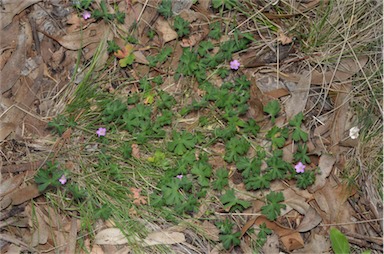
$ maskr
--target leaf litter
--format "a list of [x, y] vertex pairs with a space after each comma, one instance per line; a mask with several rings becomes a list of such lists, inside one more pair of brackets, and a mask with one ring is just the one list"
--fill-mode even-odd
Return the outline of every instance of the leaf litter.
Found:
[[[155, 67], [165, 75], [166, 81], [161, 88], [174, 94], [187, 92], [197, 84], [183, 78], [177, 84], [170, 78], [183, 54], [183, 48], [190, 49], [207, 38], [213, 10], [209, 1], [200, 1], [196, 5], [191, 1], [176, 1], [172, 3], [172, 12], [191, 22], [191, 35], [179, 39], [172, 22], [156, 14], [157, 1], [118, 1], [119, 10], [124, 10], [127, 15], [123, 23], [114, 27], [92, 18], [85, 20], [75, 13], [71, 13], [68, 19], [58, 16], [54, 22], [60, 23], [61, 30], [50, 30], [40, 22], [36, 30], [27, 18], [28, 14], [24, 11], [40, 5], [39, 1], [15, 1], [4, 3], [1, 20], [2, 28], [1, 37], [13, 30], [11, 39], [2, 41], [1, 67], [2, 71], [1, 88], [0, 134], [2, 151], [2, 173], [9, 172], [1, 180], [2, 212], [9, 212], [11, 208], [19, 207], [34, 200], [41, 201], [45, 199], [23, 173], [12, 172], [8, 170], [21, 163], [18, 167], [48, 157], [46, 152], [53, 148], [56, 156], [61, 148], [53, 146], [53, 135], [33, 130], [39, 123], [46, 123], [63, 110], [70, 97], [61, 97], [64, 90], [69, 87], [71, 76], [77, 72], [76, 59], [78, 50], [83, 50], [83, 61], [90, 61], [98, 51], [100, 42], [105, 43], [96, 70], [102, 70], [109, 58], [106, 45], [109, 41], [122, 35], [118, 30], [129, 27], [139, 21], [137, 38], [151, 46], [143, 45], [139, 48], [129, 44], [122, 45], [117, 57], [123, 59], [133, 53], [135, 58], [119, 66], [134, 65], [138, 69], [150, 64], [146, 56], [160, 53], [154, 47], [161, 49], [169, 45], [174, 49], [169, 60]], [[251, 228], [258, 230], [263, 222], [275, 233], [266, 243], [275, 244], [275, 249], [300, 253], [329, 251], [330, 246], [326, 229], [331, 225], [342, 225], [352, 243], [357, 243], [351, 234], [361, 233], [351, 221], [358, 217], [350, 199], [358, 192], [346, 184], [335, 180], [341, 155], [347, 151], [342, 145], [346, 138], [350, 127], [346, 123], [352, 109], [348, 103], [353, 92], [352, 79], [370, 62], [367, 56], [343, 59], [335, 66], [327, 67], [322, 71], [318, 68], [310, 68], [304, 71], [298, 71], [300, 66], [290, 63], [293, 52], [302, 53], [292, 46], [295, 42], [285, 29], [277, 32], [274, 38], [265, 39], [266, 34], [255, 33], [254, 37], [271, 44], [260, 46], [258, 52], [251, 48], [233, 56], [238, 57], [241, 64], [240, 70], [245, 73], [251, 82], [248, 117], [266, 125], [266, 119], [263, 110], [270, 100], [279, 99], [285, 113], [275, 121], [283, 123], [298, 113], [307, 111], [310, 105], [315, 105], [317, 112], [312, 115], [317, 118], [324, 114], [327, 122], [319, 121], [325, 131], [318, 131], [318, 142], [313, 143], [310, 152], [321, 151], [318, 167], [320, 171], [313, 186], [309, 187], [307, 194], [288, 184], [270, 188], [283, 191], [287, 207], [275, 222], [270, 221], [262, 215], [236, 215], [243, 220], [234, 219], [241, 233], [243, 251], [250, 250]], [[28, 205], [26, 213], [30, 221], [24, 236], [13, 233], [12, 224], [7, 226], [5, 239], [9, 243], [8, 250], [30, 246], [46, 251], [44, 245], [55, 242], [58, 250], [75, 252], [80, 221], [73, 217], [65, 222], [70, 230], [62, 232], [58, 223], [55, 227], [49, 222], [57, 216], [63, 219], [67, 217], [66, 212], [53, 213], [39, 203], [34, 218]], [[188, 239], [185, 229], [180, 232], [172, 228], [168, 231], [165, 224], [141, 238], [132, 237], [144, 247], [154, 245], [186, 246], [199, 239]], [[106, 245], [126, 245], [119, 251], [130, 252], [130, 244], [121, 229], [110, 226], [96, 233], [94, 244], [88, 246], [92, 253], [106, 252]], [[217, 251], [220, 232], [212, 222], [197, 220], [200, 228], [211, 241], [204, 243]], [[315, 86], [330, 87], [330, 98], [325, 98], [332, 103], [333, 110], [326, 112], [326, 99], [319, 108], [312, 93], [317, 91]], [[131, 188], [132, 195], [128, 195], [134, 204], [138, 206], [147, 204], [148, 200], [140, 188]], [[131, 145], [132, 157], [138, 160], [146, 158], [145, 150], [135, 143]], [[312, 11], [320, 5], [320, 1], [313, 0], [303, 4], [296, 10], [303, 12]], [[33, 107], [37, 100], [53, 106], [57, 110], [40, 112]], [[251, 196], [258, 195], [257, 191], [246, 191], [242, 184], [229, 184]], [[157, 33], [151, 42], [145, 34], [151, 28]], [[71, 135], [63, 138], [63, 148], [70, 146]], [[248, 210], [259, 214], [260, 206], [253, 204]], [[29, 177], [38, 167], [33, 166], [24, 170]], [[49, 4], [45, 7], [50, 12], [62, 6]], [[228, 165], [223, 161], [215, 161], [215, 169]], [[265, 17], [281, 18], [271, 10]], [[285, 148], [285, 156], [292, 158], [291, 151]], [[132, 69], [128, 75], [141, 77]], [[115, 14], [115, 9], [108, 5], [108, 10]], [[208, 206], [201, 210], [209, 213]], [[362, 248], [369, 245], [359, 243]], [[36, 33], [41, 37], [36, 41]], [[41, 49], [41, 57], [36, 55]], [[30, 68], [22, 72], [24, 66]], [[70, 245], [63, 248], [69, 240]], [[142, 216], [134, 212], [133, 216]], [[281, 43], [274, 44], [274, 39]], [[187, 124], [181, 123], [180, 128]], [[25, 155], [26, 148], [29, 155]]]

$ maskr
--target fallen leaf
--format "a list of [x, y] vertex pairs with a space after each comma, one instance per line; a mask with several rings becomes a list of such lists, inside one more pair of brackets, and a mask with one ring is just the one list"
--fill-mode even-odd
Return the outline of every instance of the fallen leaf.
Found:
[[291, 44], [292, 42], [292, 38], [287, 36], [282, 32], [280, 31], [278, 34], [277, 40], [281, 42], [282, 45]]
[[265, 223], [267, 227], [268, 228], [274, 231], [280, 238], [286, 250], [290, 251], [301, 248], [304, 246], [304, 241], [301, 236], [300, 233], [295, 230], [288, 228], [286, 228], [280, 225], [276, 222], [269, 221], [265, 216], [257, 216], [259, 217], [255, 217], [247, 222], [243, 227], [241, 231], [241, 236], [243, 236], [248, 229], [252, 226], [255, 225], [259, 226], [263, 223]]
[[130, 190], [132, 194], [129, 196], [133, 199], [133, 203], [137, 205], [146, 204], [147, 204], [147, 197], [143, 196], [142, 197], [140, 193], [142, 189], [138, 188], [131, 187]]
[[138, 145], [137, 144], [133, 144], [131, 145], [132, 151], [132, 156], [135, 158], [139, 159], [141, 157], [140, 154], [140, 150]]
[[296, 115], [299, 113], [304, 111], [307, 101], [310, 87], [311, 83], [311, 73], [309, 72], [304, 72], [301, 76], [300, 81], [296, 84], [292, 84], [291, 82], [287, 82], [286, 84], [291, 93], [291, 97], [288, 98], [285, 103], [285, 110], [287, 117], [287, 119], [291, 119]]
[[348, 223], [352, 221], [351, 215], [354, 214], [354, 210], [347, 201], [348, 197], [354, 194], [354, 190], [350, 188], [347, 184], [341, 183], [337, 183], [331, 178], [327, 178], [326, 183], [322, 189], [318, 190], [313, 194], [317, 204], [321, 210], [318, 210], [319, 214], [323, 220], [325, 224], [331, 224], [346, 223], [345, 227], [352, 232], [355, 232], [356, 224]]
[[85, 47], [93, 43], [99, 43], [104, 39], [102, 38], [112, 37], [112, 32], [111, 34], [110, 29], [104, 22], [94, 23], [89, 26], [84, 30], [78, 31], [65, 35], [62, 37], [57, 37], [44, 34], [48, 37], [58, 42], [62, 46], [68, 49], [73, 50], [77, 50]]
[[174, 40], [179, 37], [178, 36], [176, 32], [172, 29], [168, 22], [161, 17], [157, 19], [155, 25], [155, 29], [160, 33], [162, 40], [162, 42], [163, 44], [170, 41]]
[[220, 230], [213, 224], [205, 220], [201, 225], [201, 227], [200, 227], [203, 231], [204, 236], [211, 240], [215, 241], [219, 241], [219, 236]]
[[0, 94], [2, 94], [12, 88], [19, 79], [21, 74], [21, 69], [23, 69], [19, 67], [25, 65], [26, 55], [26, 50], [32, 48], [32, 31], [30, 26], [28, 22], [25, 22], [21, 28], [19, 34], [17, 38], [17, 43], [16, 50], [12, 54], [10, 58], [2, 69], [2, 73], [7, 73], [7, 75], [1, 75], [1, 79]]
[[322, 220], [320, 216], [316, 211], [315, 209], [309, 206], [308, 210], [305, 213], [305, 215], [303, 219], [299, 225], [296, 229], [297, 231], [302, 233], [305, 232], [306, 232], [316, 227]]
[[3, 29], [7, 26], [12, 23], [12, 20], [14, 16], [27, 8], [32, 5], [41, 1], [43, 0], [10, 0], [8, 1], [2, 1], [0, 10], [1, 10], [0, 20], [1, 28], [2, 29]]
[[324, 154], [320, 156], [319, 164], [319, 168], [321, 173], [316, 176], [316, 178], [315, 183], [307, 188], [310, 193], [314, 193], [316, 191], [320, 189], [324, 186], [326, 182], [326, 178], [328, 177], [331, 172], [336, 161], [336, 158], [332, 155], [328, 154]]
[[[15, 189], [20, 186], [24, 179], [25, 175], [25, 174], [22, 173], [15, 176], [12, 176], [5, 180], [1, 182], [0, 189], [0, 197], [2, 197], [11, 192]], [[2, 169], [3, 171], [3, 168]]]
[[303, 249], [293, 251], [292, 254], [305, 254], [309, 253], [314, 254], [318, 254], [329, 253], [330, 247], [330, 242], [328, 238], [322, 235], [316, 234], [311, 234], [311, 237], [308, 243], [307, 241]]
[[125, 236], [121, 231], [119, 228], [108, 228], [103, 230], [102, 230], [96, 234], [94, 243], [97, 244], [101, 245], [108, 244], [124, 244], [128, 243], [128, 241]]
[[149, 234], [148, 235], [144, 240], [144, 246], [149, 246], [161, 244], [168, 244], [168, 245], [172, 244], [181, 243], [185, 242], [185, 236], [183, 233], [177, 232], [161, 231], [157, 231], [159, 232], [153, 232]]
[[12, 204], [14, 205], [18, 205], [24, 203], [24, 202], [32, 199], [37, 197], [41, 195], [41, 193], [39, 192], [36, 184], [31, 184], [12, 193], [10, 196], [12, 200]]
[[117, 58], [122, 59], [128, 56], [132, 53], [134, 48], [132, 44], [127, 44], [121, 49], [120, 49], [116, 52], [114, 54]]

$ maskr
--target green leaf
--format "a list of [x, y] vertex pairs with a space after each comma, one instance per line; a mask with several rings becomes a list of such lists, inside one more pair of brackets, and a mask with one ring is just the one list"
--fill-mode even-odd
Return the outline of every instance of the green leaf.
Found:
[[208, 35], [210, 38], [218, 40], [222, 35], [221, 28], [221, 24], [219, 22], [215, 22], [210, 24], [210, 31]]
[[165, 199], [165, 204], [168, 205], [173, 205], [177, 206], [182, 204], [184, 201], [185, 200], [183, 196], [179, 191], [180, 188], [179, 185], [178, 179], [171, 179], [173, 180], [169, 182], [162, 187], [163, 198]]
[[265, 189], [270, 187], [270, 181], [271, 181], [268, 177], [268, 175], [263, 175], [257, 174], [245, 180], [245, 186], [247, 190], [252, 190]]
[[295, 177], [297, 180], [296, 184], [298, 188], [305, 189], [309, 186], [312, 185], [315, 181], [315, 175], [314, 171], [312, 171], [306, 170], [305, 172], [300, 174], [296, 174]]
[[232, 137], [226, 144], [226, 152], [224, 158], [224, 160], [230, 163], [237, 161], [240, 155], [243, 155], [247, 153], [249, 149], [250, 145], [248, 141], [242, 137], [240, 138]]
[[209, 177], [211, 176], [212, 172], [212, 168], [210, 164], [204, 161], [198, 160], [200, 161], [196, 161], [192, 167], [191, 172], [193, 174], [197, 175], [199, 184], [203, 187], [208, 187], [209, 185]]
[[167, 144], [167, 149], [172, 152], [174, 152], [178, 155], [182, 155], [186, 152], [194, 147], [196, 143], [196, 139], [191, 133], [183, 131], [184, 132], [179, 133], [174, 131], [173, 133], [173, 137], [172, 141]]
[[165, 19], [169, 18], [173, 16], [172, 7], [172, 0], [162, 0], [157, 10], [159, 14], [163, 16]]
[[232, 246], [236, 246], [240, 245], [240, 240], [241, 232], [235, 232], [237, 233], [227, 234], [221, 234], [219, 235], [219, 239], [222, 243], [224, 248], [227, 250], [229, 250]]
[[227, 190], [225, 194], [220, 197], [220, 201], [221, 201], [225, 208], [229, 208], [231, 210], [229, 211], [234, 211], [239, 210], [237, 211], [242, 211], [247, 208], [251, 205], [250, 202], [244, 201], [237, 199], [234, 193], [234, 190], [232, 189], [228, 190]]
[[332, 248], [335, 254], [346, 254], [350, 253], [350, 248], [348, 240], [346, 236], [341, 232], [337, 229], [332, 227], [330, 230], [330, 238], [332, 246]]
[[128, 65], [131, 65], [135, 59], [135, 55], [131, 53], [132, 54], [130, 54], [127, 56], [119, 60], [119, 63], [120, 67], [124, 68], [125, 67]]
[[189, 27], [190, 23], [179, 16], [176, 16], [174, 20], [174, 28], [177, 33], [179, 37], [182, 37], [186, 35], [189, 35], [190, 32]]
[[263, 110], [270, 115], [272, 123], [276, 122], [275, 121], [275, 118], [280, 111], [280, 106], [278, 101], [276, 100], [272, 100], [274, 101], [269, 101], [266, 106], [264, 106]]
[[266, 136], [266, 137], [272, 141], [272, 146], [275, 148], [281, 148], [283, 147], [285, 143], [289, 133], [287, 128], [280, 128], [276, 126], [273, 126], [268, 132]]
[[216, 191], [217, 190], [221, 191], [224, 187], [228, 185], [228, 170], [224, 168], [221, 168], [217, 170], [216, 175], [216, 179], [213, 183], [213, 187]]
[[261, 209], [262, 214], [266, 215], [267, 219], [271, 221], [273, 221], [277, 219], [281, 212], [281, 209], [286, 207], [286, 205], [284, 204], [280, 204], [280, 202], [284, 201], [284, 197], [282, 192], [276, 192], [272, 191], [266, 196], [267, 202], [266, 200], [266, 205], [262, 206]]

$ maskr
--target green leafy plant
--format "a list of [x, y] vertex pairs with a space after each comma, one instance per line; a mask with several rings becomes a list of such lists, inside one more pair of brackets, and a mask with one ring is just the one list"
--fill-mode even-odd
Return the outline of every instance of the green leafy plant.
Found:
[[120, 51], [120, 47], [116, 44], [116, 42], [112, 40], [112, 41], [107, 40], [107, 46], [108, 44], [107, 51], [109, 53], [113, 53], [118, 51], [119, 49]]
[[301, 112], [295, 116], [294, 117], [294, 118], [289, 121], [289, 124], [294, 127], [294, 129], [292, 135], [292, 139], [297, 142], [297, 141], [301, 140], [305, 143], [308, 139], [308, 134], [301, 129], [301, 125], [304, 117], [302, 112]]
[[295, 175], [296, 181], [297, 188], [298, 187], [304, 189], [311, 185], [315, 182], [315, 172], [313, 171], [306, 170], [304, 173], [298, 174]]
[[158, 64], [162, 64], [167, 61], [167, 60], [170, 56], [172, 54], [173, 50], [170, 46], [166, 46], [156, 55], [152, 56], [148, 56], [147, 58], [149, 62], [149, 66], [152, 67], [156, 66]]
[[236, 166], [238, 170], [242, 172], [242, 176], [246, 179], [250, 177], [255, 175], [260, 174], [262, 162], [263, 161], [259, 158], [253, 158], [251, 161], [249, 158], [245, 157], [241, 157], [236, 163]]
[[58, 187], [62, 184], [58, 181], [62, 176], [64, 173], [64, 171], [59, 169], [59, 165], [57, 163], [53, 163], [49, 161], [48, 160], [45, 167], [40, 169], [39, 170], [36, 175], [35, 174], [34, 180], [38, 186], [39, 193], [40, 192], [44, 192], [47, 188], [52, 187]]
[[270, 193], [266, 195], [266, 205], [262, 206], [261, 209], [261, 213], [265, 215], [266, 216], [268, 220], [272, 221], [276, 220], [279, 215], [280, 215], [281, 209], [286, 207], [286, 205], [284, 204], [280, 204], [280, 202], [284, 201], [284, 197], [282, 192], [277, 192], [271, 191]]
[[333, 227], [330, 230], [330, 237], [332, 248], [335, 254], [343, 254], [350, 253], [350, 246], [347, 237], [341, 232], [337, 229]]
[[221, 168], [216, 171], [216, 179], [213, 183], [213, 187], [215, 190], [219, 190], [219, 191], [223, 190], [224, 187], [228, 185], [228, 170], [224, 169], [226, 168]]
[[92, 16], [96, 19], [101, 19], [101, 18], [105, 20], [106, 21], [110, 21], [114, 19], [114, 15], [108, 12], [107, 3], [106, 5], [105, 1], [101, 1], [100, 4], [100, 8], [102, 9], [97, 9], [92, 12]]
[[221, 24], [219, 22], [215, 22], [210, 24], [210, 31], [208, 35], [210, 38], [218, 40], [218, 38], [219, 40], [222, 34], [221, 29]]
[[238, 4], [236, 0], [212, 0], [212, 4], [215, 9], [217, 9], [223, 6], [224, 7], [230, 10], [231, 9], [237, 5]]
[[280, 128], [276, 126], [273, 126], [268, 132], [266, 135], [266, 137], [272, 141], [272, 144], [273, 148], [282, 148], [284, 145], [289, 135], [289, 130], [286, 128]]
[[192, 167], [191, 172], [193, 174], [197, 176], [198, 178], [198, 183], [203, 187], [208, 187], [209, 185], [209, 178], [211, 177], [212, 173], [212, 169], [211, 165], [207, 162], [207, 158], [206, 160], [201, 158], [201, 159], [195, 162]]
[[172, 141], [168, 142], [167, 147], [168, 151], [174, 152], [178, 155], [182, 155], [187, 151], [193, 148], [196, 144], [196, 139], [191, 133], [184, 131], [180, 133], [175, 131], [173, 131], [172, 137]]
[[120, 123], [124, 112], [127, 110], [127, 106], [123, 104], [120, 100], [115, 100], [108, 103], [107, 102], [105, 106], [103, 106], [104, 109], [102, 113], [102, 121], [106, 124], [113, 122], [115, 122]]
[[294, 155], [294, 161], [297, 162], [301, 161], [301, 162], [309, 164], [312, 162], [307, 154], [307, 146], [305, 143], [304, 145], [298, 144], [297, 150]]
[[220, 200], [226, 209], [228, 209], [231, 211], [242, 211], [247, 208], [251, 205], [250, 202], [246, 201], [240, 200], [235, 196], [234, 191], [233, 189], [228, 189], [225, 194], [220, 197]]
[[194, 51], [184, 47], [183, 51], [182, 55], [181, 55], [179, 64], [176, 70], [175, 79], [176, 80], [178, 80], [181, 74], [185, 75], [186, 76], [193, 76], [198, 69], [198, 60], [197, 55]]
[[167, 19], [173, 16], [172, 7], [172, 0], [162, 0], [160, 4], [159, 5], [157, 10], [160, 15]]
[[280, 111], [280, 106], [278, 101], [276, 100], [271, 100], [273, 101], [269, 101], [266, 106], [263, 107], [264, 112], [269, 114], [271, 118], [271, 122], [274, 123], [275, 123], [275, 119], [278, 114]]
[[240, 240], [241, 232], [232, 233], [234, 224], [228, 219], [223, 220], [225, 221], [220, 221], [216, 223], [216, 225], [220, 231], [219, 238], [219, 239], [222, 243], [224, 248], [228, 250], [229, 249], [233, 246], [237, 246], [240, 244]]
[[259, 228], [260, 232], [259, 230], [257, 237], [256, 244], [258, 248], [262, 248], [266, 242], [267, 240], [267, 235], [268, 235], [272, 234], [272, 230], [268, 228], [267, 227], [265, 223], [265, 222], [261, 224], [260, 224]]
[[224, 160], [230, 163], [232, 162], [236, 162], [238, 160], [239, 156], [246, 154], [248, 152], [250, 145], [246, 139], [242, 138], [232, 137], [226, 144], [226, 152], [224, 158]]
[[74, 120], [73, 118], [67, 118], [66, 116], [62, 115], [59, 114], [58, 116], [48, 123], [48, 127], [53, 128], [53, 131], [59, 134], [60, 137], [68, 128], [72, 128], [76, 126], [77, 124]]
[[189, 35], [190, 32], [189, 27], [190, 23], [179, 16], [176, 16], [174, 20], [174, 28], [177, 33], [178, 37], [182, 37], [188, 35]]

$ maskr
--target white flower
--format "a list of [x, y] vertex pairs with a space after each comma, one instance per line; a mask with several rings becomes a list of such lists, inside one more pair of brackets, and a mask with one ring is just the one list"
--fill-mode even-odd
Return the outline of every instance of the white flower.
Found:
[[352, 127], [349, 131], [349, 135], [351, 139], [356, 139], [358, 138], [360, 129], [356, 126], [354, 127]]

